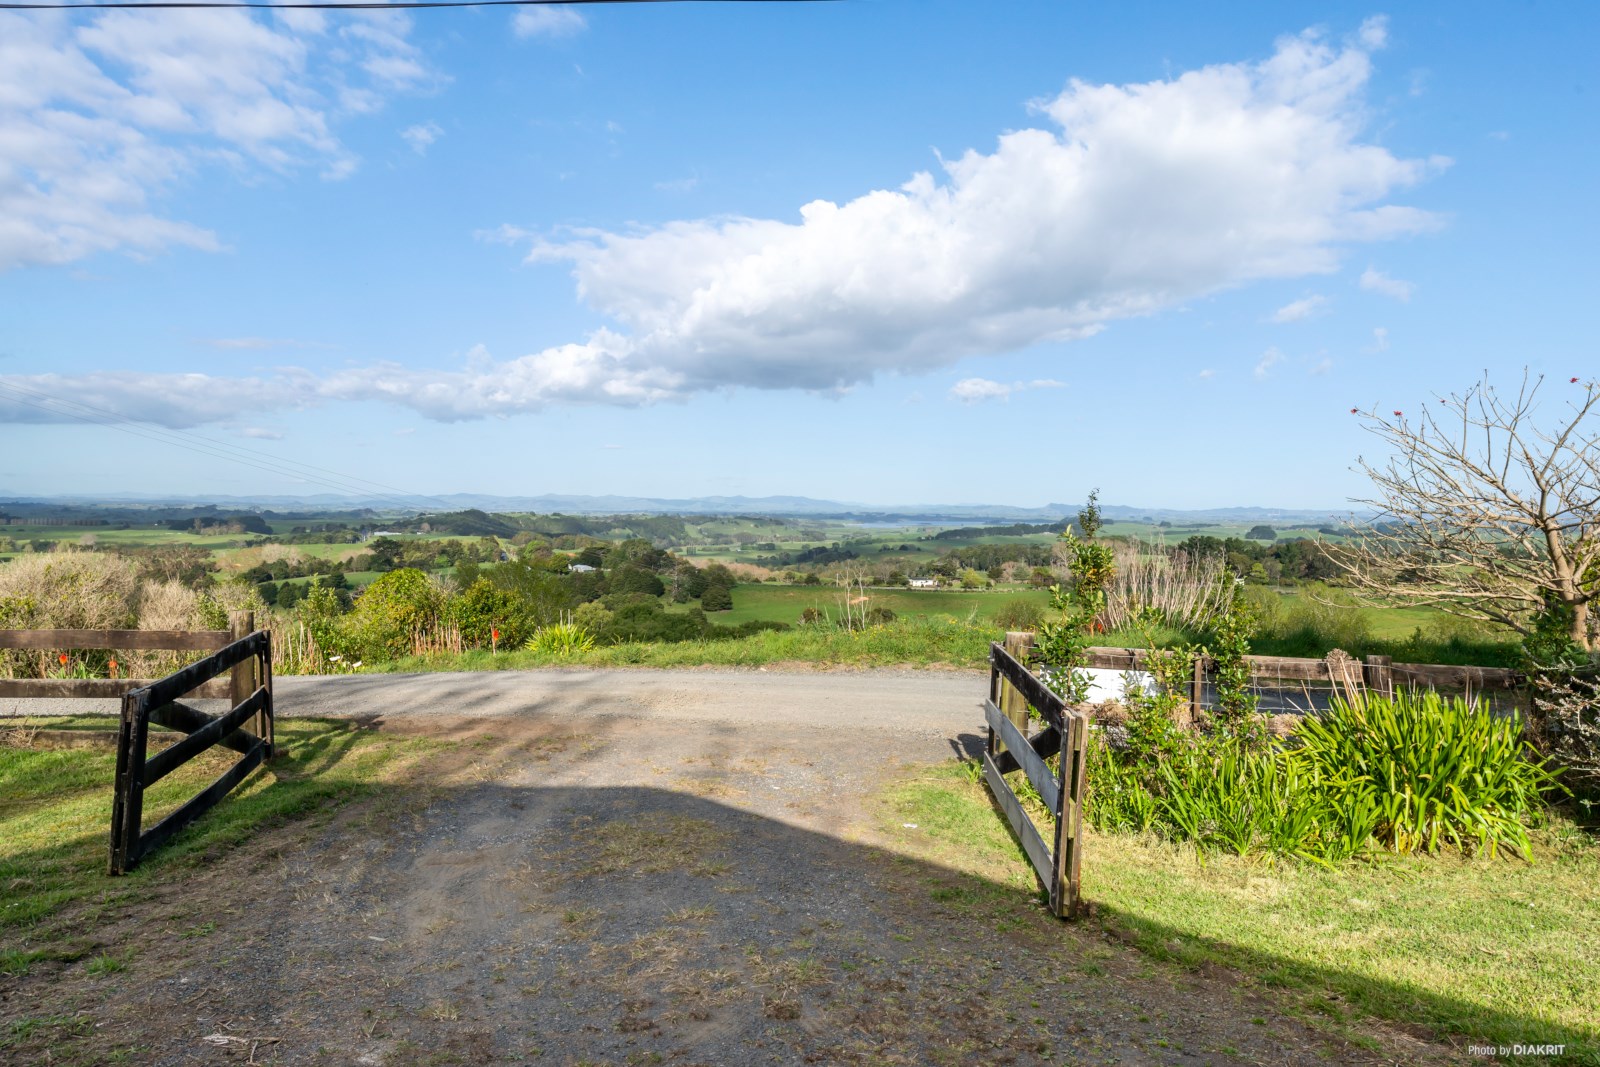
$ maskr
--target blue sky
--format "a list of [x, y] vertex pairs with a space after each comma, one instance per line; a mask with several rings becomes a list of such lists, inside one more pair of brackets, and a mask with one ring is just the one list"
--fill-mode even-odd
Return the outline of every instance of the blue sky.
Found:
[[301, 463], [415, 492], [803, 495], [878, 503], [1075, 501], [1098, 485], [1106, 502], [1169, 507], [1338, 505], [1365, 487], [1349, 467], [1372, 445], [1349, 408], [1405, 409], [1489, 375], [1508, 384], [1527, 366], [1560, 381], [1594, 375], [1598, 16], [1589, 5], [1231, 5], [1220, 18], [1191, 6], [847, 0], [826, 4], [674, 4], [362, 14], [96, 13], [0, 16], [0, 496], [62, 493], [305, 494], [329, 487], [203, 454], [196, 437], [255, 449], [262, 466]]

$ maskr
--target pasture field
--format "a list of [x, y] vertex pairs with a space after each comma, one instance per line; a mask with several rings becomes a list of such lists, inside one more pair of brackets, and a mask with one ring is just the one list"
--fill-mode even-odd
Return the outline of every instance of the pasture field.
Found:
[[[868, 587], [866, 608], [884, 607], [901, 617], [950, 616], [963, 621], [971, 617], [979, 623], [986, 623], [1008, 602], [1019, 599], [1048, 608], [1050, 594], [1044, 590], [1014, 587], [977, 591], [953, 589], [917, 590]], [[844, 618], [845, 590], [833, 586], [754, 583], [738, 585], [733, 591], [734, 609], [709, 616], [720, 625], [735, 625], [749, 621], [797, 622], [805, 608], [816, 608], [831, 618]], [[687, 611], [693, 604], [669, 606], [668, 611]], [[861, 604], [851, 609], [859, 612]]]

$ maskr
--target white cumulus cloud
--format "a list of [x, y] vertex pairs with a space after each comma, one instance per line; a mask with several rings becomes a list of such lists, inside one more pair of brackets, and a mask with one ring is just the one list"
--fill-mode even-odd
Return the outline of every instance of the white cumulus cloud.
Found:
[[1391, 278], [1376, 269], [1369, 267], [1360, 275], [1359, 286], [1362, 290], [1374, 292], [1393, 298], [1402, 302], [1409, 302], [1416, 288], [1412, 282]]
[[358, 162], [334, 132], [341, 117], [380, 106], [386, 94], [417, 87], [432, 78], [416, 48], [406, 40], [411, 21], [400, 12], [365, 12], [347, 17], [335, 32], [321, 12], [289, 12], [258, 18], [242, 11], [110, 11], [75, 20], [52, 15], [0, 12], [0, 268], [70, 263], [103, 250], [147, 255], [177, 246], [216, 251], [223, 243], [213, 232], [167, 216], [159, 198], [204, 169], [290, 173], [307, 167], [334, 179], [352, 174]]
[[[888, 372], [922, 373], [971, 357], [1089, 336], [1124, 318], [1152, 313], [1255, 280], [1304, 277], [1338, 270], [1342, 247], [1428, 231], [1440, 221], [1427, 211], [1391, 202], [1446, 162], [1401, 158], [1362, 137], [1372, 50], [1383, 44], [1382, 22], [1370, 22], [1343, 44], [1313, 32], [1282, 38], [1266, 60], [1211, 66], [1152, 83], [1101, 86], [1073, 80], [1058, 96], [1034, 102], [1037, 126], [1003, 134], [990, 152], [970, 150], [906, 181], [841, 203], [812, 200], [792, 218], [707, 217], [625, 230], [578, 230], [532, 237], [531, 261], [570, 263], [579, 294], [607, 323], [583, 339], [500, 362], [478, 352], [460, 369], [438, 370], [392, 365], [350, 368], [319, 377], [295, 370], [256, 382], [258, 407], [381, 399], [444, 422], [525, 412], [560, 403], [644, 404], [733, 387], [838, 391]], [[499, 239], [526, 240], [530, 235], [502, 227]]]

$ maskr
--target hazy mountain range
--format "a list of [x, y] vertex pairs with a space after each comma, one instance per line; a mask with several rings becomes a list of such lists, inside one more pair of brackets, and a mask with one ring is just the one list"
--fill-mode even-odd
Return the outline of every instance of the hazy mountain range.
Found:
[[[427, 512], [479, 509], [488, 512], [517, 512], [587, 514], [736, 514], [780, 517], [853, 519], [861, 521], [988, 522], [1052, 522], [1076, 516], [1081, 504], [1052, 503], [1039, 507], [971, 503], [953, 504], [876, 504], [836, 501], [794, 496], [717, 496], [675, 499], [612, 495], [572, 495], [506, 496], [462, 493], [439, 496], [355, 497], [330, 494], [190, 497], [120, 496], [85, 496], [17, 497], [0, 500], [0, 509], [9, 504], [74, 508], [97, 506], [203, 507], [210, 504], [224, 510]], [[1351, 514], [1350, 508], [1296, 509], [1253, 506], [1193, 509], [1108, 504], [1101, 507], [1106, 520], [1140, 520], [1182, 522], [1302, 524], [1341, 520]]]

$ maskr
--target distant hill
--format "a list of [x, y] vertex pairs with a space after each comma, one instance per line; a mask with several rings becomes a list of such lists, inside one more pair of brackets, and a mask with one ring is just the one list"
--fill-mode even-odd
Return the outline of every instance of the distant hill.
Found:
[[[187, 508], [224, 510], [231, 513], [248, 510], [342, 511], [365, 510], [380, 513], [481, 513], [727, 515], [846, 519], [867, 522], [1051, 523], [1075, 517], [1080, 505], [1055, 503], [1033, 508], [999, 504], [871, 504], [814, 499], [800, 496], [665, 498], [547, 494], [535, 496], [503, 496], [468, 494], [383, 499], [347, 497], [324, 494], [301, 497], [279, 496], [188, 498], [119, 496], [113, 497], [61, 497], [0, 500], [0, 511], [19, 516], [94, 505], [135, 508]], [[1286, 525], [1327, 522], [1348, 516], [1349, 508], [1299, 509], [1247, 506], [1192, 510], [1103, 504], [1102, 513], [1107, 521], [1207, 522], [1229, 524], [1279, 523]]]

